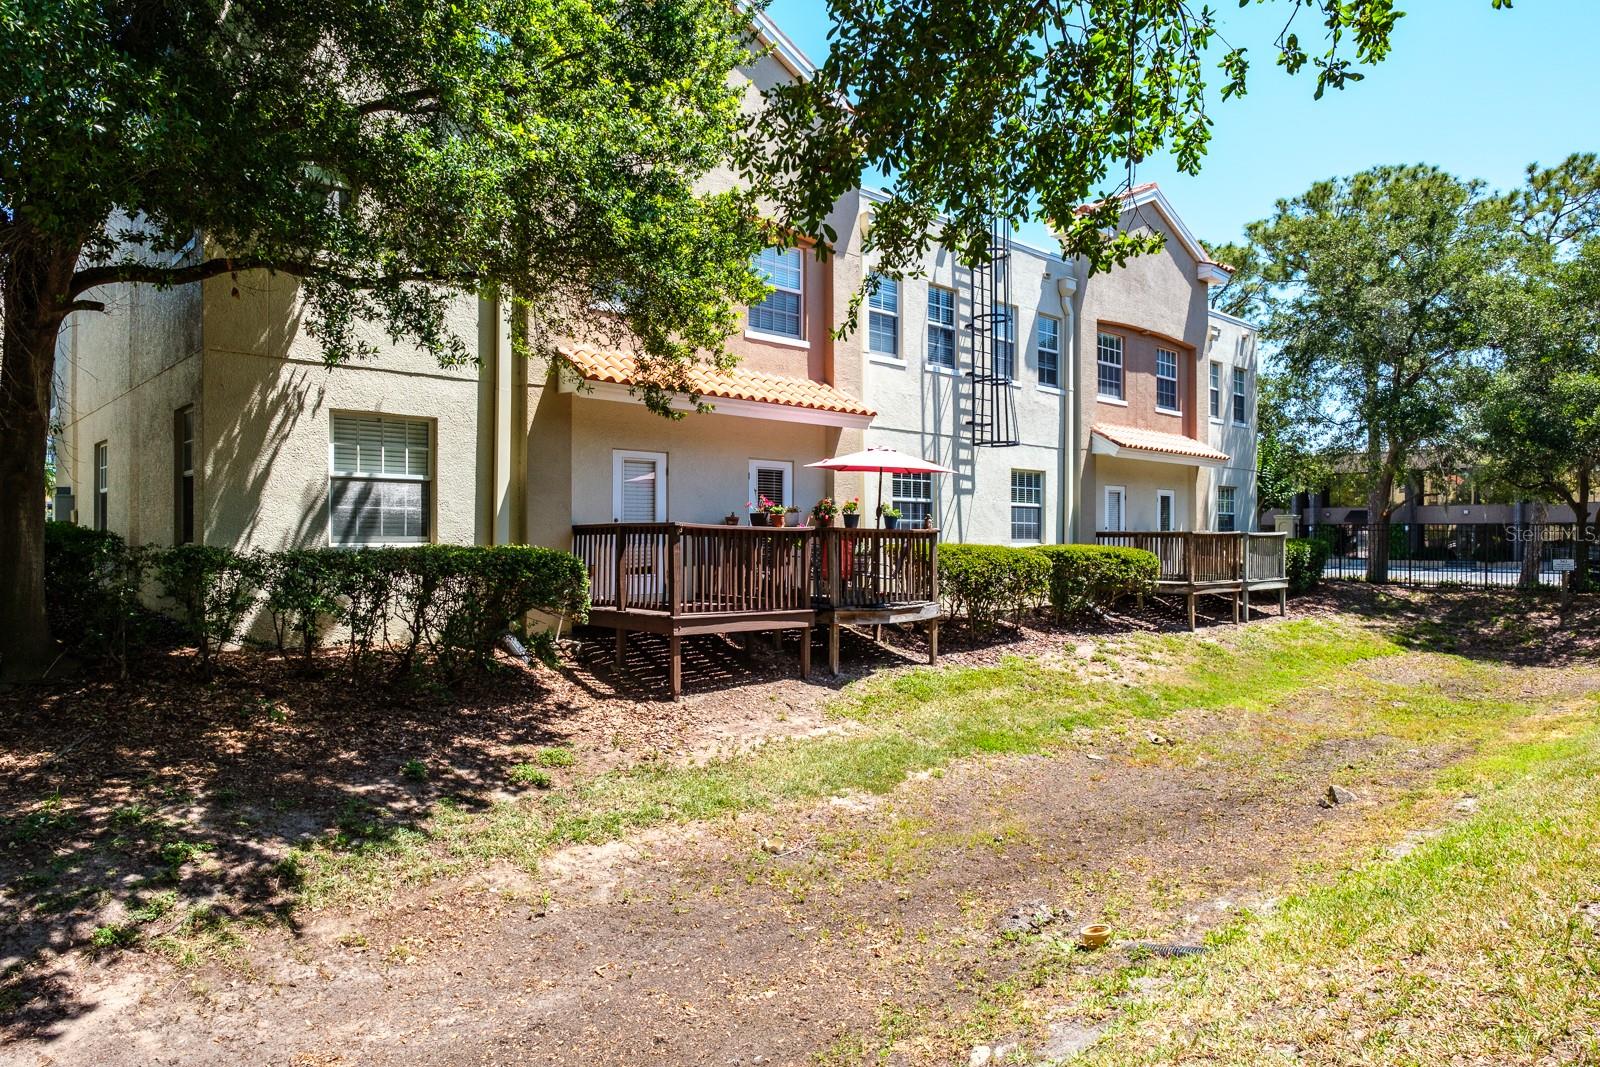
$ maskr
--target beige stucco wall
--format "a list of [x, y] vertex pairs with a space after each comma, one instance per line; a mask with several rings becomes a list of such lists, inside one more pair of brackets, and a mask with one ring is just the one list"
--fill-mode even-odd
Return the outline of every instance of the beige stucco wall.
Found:
[[1162, 490], [1173, 491], [1178, 528], [1190, 530], [1201, 528], [1197, 514], [1199, 468], [1183, 464], [1155, 462], [1097, 455], [1091, 457], [1088, 476], [1085, 481], [1085, 502], [1092, 510], [1093, 530], [1105, 530], [1104, 487], [1113, 485], [1125, 488], [1126, 529], [1143, 531], [1158, 530], [1158, 493]]
[[102, 440], [108, 445], [108, 527], [136, 544], [172, 544], [175, 538], [175, 413], [198, 399], [200, 373], [201, 325], [199, 293], [192, 287], [161, 291], [152, 286], [120, 284], [88, 291], [83, 298], [104, 302], [105, 312], [75, 312], [64, 321], [57, 347], [56, 389], [61, 432], [57, 435], [57, 485], [73, 489], [78, 522], [91, 526], [94, 515], [94, 445]]
[[[371, 338], [382, 356], [333, 368], [324, 365], [319, 343], [305, 331], [293, 280], [256, 273], [233, 283], [225, 278], [204, 283], [205, 348], [201, 403], [204, 446], [199, 521], [206, 542], [272, 550], [329, 544], [328, 487], [331, 416], [334, 412], [378, 413], [426, 419], [432, 428], [431, 540], [470, 544], [478, 540], [479, 397], [476, 367], [441, 368], [433, 357], [407, 344], [396, 345], [375, 327]], [[478, 301], [464, 296], [453, 303], [448, 326], [475, 351], [478, 341]]]

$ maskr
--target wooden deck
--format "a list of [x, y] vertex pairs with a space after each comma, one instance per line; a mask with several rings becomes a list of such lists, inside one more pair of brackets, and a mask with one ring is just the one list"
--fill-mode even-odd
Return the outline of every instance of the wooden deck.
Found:
[[1252, 592], [1277, 592], [1280, 613], [1286, 613], [1287, 597], [1286, 549], [1287, 533], [1227, 533], [1180, 531], [1097, 532], [1096, 539], [1101, 544], [1138, 548], [1154, 553], [1161, 562], [1157, 590], [1184, 595], [1190, 630], [1196, 627], [1196, 597], [1203, 595], [1220, 595], [1233, 600], [1233, 622], [1249, 621]]
[[840, 629], [847, 625], [925, 622], [929, 624], [930, 662], [936, 661], [939, 610], [937, 557], [938, 531], [917, 529], [770, 528], [674, 523], [575, 525], [573, 550], [588, 568], [591, 590], [590, 624], [614, 629], [619, 664], [629, 631], [661, 633], [668, 636], [672, 695], [682, 693], [680, 638], [690, 635], [800, 629], [800, 672], [809, 675], [812, 632], [816, 626], [827, 626], [830, 670], [838, 674]]

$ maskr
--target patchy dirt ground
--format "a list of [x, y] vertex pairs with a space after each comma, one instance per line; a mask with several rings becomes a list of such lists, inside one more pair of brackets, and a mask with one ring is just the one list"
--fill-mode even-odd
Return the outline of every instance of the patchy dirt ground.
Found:
[[[1269, 899], [1296, 872], [1389, 832], [1366, 814], [1455, 755], [1376, 737], [1322, 740], [1285, 759], [1177, 760], [1138, 734], [1122, 735], [1092, 753], [967, 761], [879, 798], [857, 797], [635, 838], [551, 857], [538, 877], [502, 869], [417, 890], [383, 911], [284, 916], [274, 866], [290, 843], [327, 830], [351, 801], [419, 811], [441, 794], [483, 804], [511, 788], [504, 766], [539, 746], [569, 746], [585, 772], [654, 759], [689, 761], [787, 735], [832, 728], [821, 712], [835, 685], [790, 679], [795, 649], [739, 651], [726, 642], [697, 642], [685, 665], [690, 696], [679, 704], [637, 699], [658, 684], [649, 646], [641, 642], [620, 677], [610, 670], [607, 642], [596, 642], [559, 672], [509, 670], [467, 693], [359, 688], [333, 672], [310, 682], [271, 660], [239, 659], [202, 690], [175, 663], [133, 683], [68, 684], [0, 697], [0, 806], [7, 818], [0, 943], [13, 976], [0, 1061], [32, 1064], [801, 1063], [832, 1048], [849, 1061], [851, 1035], [962, 1015], [986, 986], [1027, 963], [1034, 948], [998, 925], [1016, 907], [1039, 899], [1072, 914], [1059, 927], [1105, 918], [1135, 938], [1189, 945], [1240, 907]], [[1535, 667], [1594, 661], [1596, 625], [1578, 625], [1551, 600], [1511, 604], [1474, 594], [1383, 594], [1349, 587], [1297, 606], [1297, 613], [1360, 611], [1413, 647]], [[154, 954], [83, 950], [127, 896], [198, 855], [192, 874], [231, 915], [263, 920], [231, 953], [186, 967]], [[1089, 631], [1024, 630], [985, 640], [952, 634], [950, 662], [984, 663], [1010, 653], [1073, 656], [1115, 631], [1173, 627], [1157, 609]], [[1163, 727], [1212, 751], [1251, 747], [1250, 735], [1202, 714]], [[852, 676], [917, 662], [917, 637], [891, 633], [890, 648], [852, 647]], [[1314, 800], [1333, 773], [1362, 778], [1360, 805], [1324, 810]], [[896, 1062], [959, 1062], [965, 1049], [904, 1043]], [[431, 770], [425, 783], [396, 773], [410, 759]]]

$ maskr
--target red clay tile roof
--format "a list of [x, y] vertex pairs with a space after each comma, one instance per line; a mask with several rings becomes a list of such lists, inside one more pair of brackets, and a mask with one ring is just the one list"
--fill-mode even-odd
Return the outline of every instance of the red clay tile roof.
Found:
[[[1114, 195], [1116, 200], [1130, 199], [1158, 187], [1158, 182], [1146, 182]], [[1073, 213], [1080, 215], [1088, 214], [1103, 205], [1107, 201], [1101, 200], [1077, 206]]]
[[[691, 390], [705, 397], [748, 401], [870, 417], [877, 413], [826, 383], [765, 373], [738, 367], [724, 373], [702, 362], [687, 368], [686, 379]], [[569, 359], [585, 380], [630, 385], [644, 384], [635, 358], [630, 354], [583, 345], [561, 345], [559, 351]]]
[[1216, 450], [1197, 440], [1185, 436], [1131, 426], [1107, 424], [1093, 424], [1091, 431], [1118, 446], [1137, 450], [1158, 452], [1210, 461], [1227, 461], [1230, 457], [1226, 454]]

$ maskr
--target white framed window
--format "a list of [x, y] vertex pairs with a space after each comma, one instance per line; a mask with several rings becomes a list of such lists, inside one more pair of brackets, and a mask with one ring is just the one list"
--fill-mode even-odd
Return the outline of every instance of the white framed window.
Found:
[[422, 419], [360, 414], [334, 414], [331, 419], [329, 494], [329, 540], [336, 545], [404, 544], [428, 542], [430, 533], [432, 467], [430, 422]]
[[1219, 362], [1213, 361], [1209, 365], [1209, 413], [1212, 420], [1222, 421], [1222, 395], [1221, 372], [1222, 367]]
[[798, 340], [804, 338], [804, 269], [802, 253], [800, 249], [780, 249], [769, 247], [757, 254], [751, 268], [773, 287], [773, 292], [759, 304], [752, 306], [749, 312], [749, 325], [752, 330]]
[[1038, 381], [1041, 386], [1060, 387], [1060, 320], [1051, 316], [1040, 314], [1037, 319], [1036, 333], [1037, 347]]
[[900, 511], [902, 524], [920, 527], [932, 512], [932, 476], [926, 473], [891, 474], [890, 504]]
[[793, 474], [793, 462], [753, 459], [749, 463], [749, 501], [759, 506], [763, 498], [787, 506], [794, 503], [792, 486]]
[[1232, 416], [1234, 423], [1241, 425], [1247, 424], [1247, 402], [1246, 398], [1247, 380], [1247, 373], [1244, 367], [1234, 367], [1232, 374]]
[[109, 486], [108, 481], [108, 442], [103, 441], [94, 445], [94, 485], [93, 528], [99, 531], [104, 531], [108, 529]]
[[1013, 542], [1039, 542], [1043, 540], [1044, 474], [1039, 471], [1012, 470], [1011, 475], [1011, 500], [1010, 537]]
[[875, 286], [868, 296], [868, 351], [874, 353], [899, 359], [899, 289], [897, 279], [879, 275], [875, 277]]
[[613, 449], [612, 488], [614, 521], [626, 523], [650, 523], [667, 521], [667, 453]]
[[1156, 352], [1156, 405], [1159, 410], [1170, 412], [1179, 412], [1178, 369], [1178, 360], [1176, 352], [1158, 348]]
[[195, 490], [194, 445], [195, 421], [193, 406], [186, 406], [174, 413], [174, 544], [189, 544], [195, 542]]
[[1004, 305], [995, 312], [993, 342], [993, 373], [998, 377], [1005, 380], [1015, 380], [1017, 311], [1014, 305]]
[[1157, 529], [1162, 532], [1168, 532], [1179, 529], [1176, 512], [1176, 496], [1173, 490], [1157, 490]]
[[1123, 400], [1124, 345], [1121, 336], [1102, 332], [1097, 335], [1097, 392], [1099, 397], [1117, 400]]
[[1216, 529], [1220, 532], [1234, 532], [1236, 528], [1236, 513], [1235, 509], [1236, 493], [1235, 487], [1229, 486], [1219, 486], [1217, 490]]
[[957, 364], [955, 321], [955, 292], [947, 288], [930, 285], [928, 289], [928, 341], [927, 360], [930, 365], [954, 370]]
[[1125, 506], [1126, 490], [1124, 486], [1108, 485], [1103, 489], [1102, 530], [1110, 532], [1118, 532], [1125, 530]]

